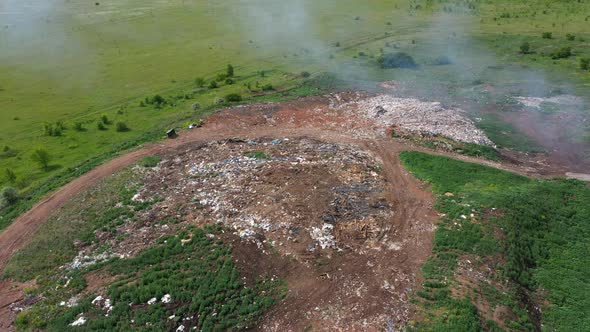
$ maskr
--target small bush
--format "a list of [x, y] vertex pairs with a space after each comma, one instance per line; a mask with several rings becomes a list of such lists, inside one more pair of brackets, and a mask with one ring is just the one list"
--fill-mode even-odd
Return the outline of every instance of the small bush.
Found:
[[238, 102], [242, 101], [242, 96], [236, 93], [231, 93], [233, 94], [228, 94], [225, 98], [226, 101], [229, 102]]
[[302, 71], [304, 72], [301, 72], [300, 76], [304, 78], [308, 78], [312, 75], [308, 72], [306, 71]]
[[123, 122], [117, 122], [116, 125], [116, 131], [119, 132], [126, 132], [130, 130], [130, 128]]
[[569, 33], [567, 34], [566, 35], [566, 39], [569, 41], [574, 41], [576, 37], [575, 35]]
[[234, 80], [230, 78], [228, 78], [225, 80], [225, 84], [229, 85], [233, 85], [234, 84]]
[[58, 122], [52, 123], [45, 123], [44, 126], [44, 134], [47, 136], [61, 136], [65, 127], [63, 123], [64, 122], [59, 121]]
[[530, 52], [530, 44], [527, 42], [523, 42], [520, 46], [520, 53], [523, 54], [529, 54]]
[[273, 86], [270, 84], [266, 84], [262, 86], [262, 90], [265, 91], [270, 91], [274, 90]]
[[434, 65], [448, 65], [453, 64], [453, 61], [447, 56], [438, 56], [434, 61]]
[[542, 38], [545, 39], [552, 39], [552, 32], [543, 32], [542, 34]]
[[416, 68], [417, 66], [413, 58], [409, 55], [405, 53], [401, 52], [390, 54], [385, 54], [381, 56], [378, 60], [378, 62], [382, 68], [386, 69], [391, 68]]
[[102, 114], [100, 117], [100, 121], [104, 124], [107, 125], [111, 122], [110, 121], [107, 115], [106, 114]]
[[18, 196], [18, 192], [15, 188], [11, 187], [4, 187], [0, 193], [0, 208], [4, 208], [13, 204], [17, 202], [19, 198]]
[[51, 157], [47, 150], [46, 150], [42, 148], [38, 148], [32, 153], [31, 158], [35, 163], [37, 163], [40, 168], [44, 170], [48, 170]]
[[199, 87], [200, 88], [204, 87], [206, 82], [204, 78], [200, 77], [196, 78], [195, 78], [194, 82], [195, 86]]
[[147, 156], [140, 161], [140, 165], [147, 168], [152, 168], [157, 166], [161, 160], [162, 159], [158, 156]]
[[233, 77], [234, 75], [234, 67], [230, 64], [227, 65], [227, 69], [226, 73], [227, 77]]
[[166, 104], [167, 102], [167, 100], [165, 98], [158, 94], [156, 94], [156, 95], [152, 97], [151, 102], [152, 100], [152, 104]]
[[74, 125], [74, 130], [79, 131], [84, 131], [84, 128], [82, 122], [75, 122]]
[[218, 85], [216, 81], [211, 81], [208, 87], [210, 89], [214, 89], [218, 88]]
[[580, 60], [580, 68], [583, 70], [589, 70], [590, 68], [590, 58], [583, 58], [581, 59]]
[[228, 78], [227, 74], [225, 73], [220, 73], [216, 75], [216, 77], [215, 81], [220, 82], [221, 82]]
[[97, 129], [102, 131], [107, 130], [107, 129], [103, 122], [99, 121], [97, 124]]
[[551, 58], [555, 60], [558, 59], [568, 58], [568, 57], [572, 56], [571, 47], [564, 47], [562, 48], [561, 48], [552, 53], [551, 54]]

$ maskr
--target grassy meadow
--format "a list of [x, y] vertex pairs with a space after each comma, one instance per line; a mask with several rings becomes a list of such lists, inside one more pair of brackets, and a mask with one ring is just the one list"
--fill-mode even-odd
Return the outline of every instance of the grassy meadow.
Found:
[[[434, 254], [423, 267], [424, 282], [423, 289], [417, 292], [425, 319], [416, 326], [422, 331], [499, 331], [504, 330], [527, 331], [584, 331], [590, 328], [588, 316], [590, 289], [587, 282], [590, 263], [587, 255], [590, 211], [586, 202], [590, 199], [590, 190], [585, 183], [572, 180], [534, 180], [500, 170], [438, 156], [415, 152], [402, 152], [401, 158], [406, 168], [419, 178], [431, 184], [432, 191], [437, 195], [437, 208], [442, 214], [435, 236]], [[466, 262], [470, 269], [473, 273], [465, 272]], [[540, 309], [535, 309], [534, 305], [540, 305]]]
[[[416, 84], [416, 95], [451, 102], [455, 98], [474, 99], [473, 113], [479, 114], [478, 103], [484, 106], [500, 102], [518, 92], [524, 95], [548, 95], [557, 90], [589, 97], [590, 72], [579, 68], [580, 59], [590, 56], [589, 3], [581, 1], [418, 1], [392, 0], [352, 1], [319, 1], [302, 0], [283, 2], [265, 0], [247, 1], [143, 1], [131, 0], [98, 2], [41, 0], [11, 1], [1, 4], [0, 58], [0, 186], [14, 186], [26, 197], [37, 197], [54, 188], [55, 177], [63, 178], [99, 163], [123, 149], [161, 137], [165, 129], [202, 117], [214, 110], [219, 98], [234, 92], [247, 98], [260, 93], [266, 85], [274, 88], [265, 92], [271, 101], [276, 90], [289, 90], [303, 84], [302, 72], [331, 73], [340, 79], [361, 87], [373, 87], [375, 81], [394, 79]], [[375, 63], [381, 52], [403, 51], [412, 55], [421, 67], [417, 70], [399, 69], [383, 70]], [[492, 120], [481, 125], [506, 146], [519, 148], [524, 138]], [[231, 63], [235, 68], [234, 85], [221, 80], [218, 89], [208, 89], [208, 84]], [[167, 105], [140, 107], [140, 101], [158, 94], [170, 99]], [[573, 56], [555, 61], [548, 55], [565, 45], [573, 47]], [[41, 168], [30, 156], [37, 149], [46, 150], [51, 160]], [[590, 140], [589, 127], [581, 123], [576, 139]], [[47, 136], [44, 125], [56, 126], [64, 127], [57, 136]], [[451, 57], [453, 64], [445, 66], [432, 65], [438, 56]], [[476, 87], [481, 82], [495, 87], [493, 94]], [[518, 48], [525, 41], [530, 43], [530, 52], [522, 55]], [[194, 83], [199, 76], [207, 81], [202, 89]], [[0, 222], [3, 226], [22, 209], [7, 216]], [[109, 119], [102, 129], [98, 123], [104, 114]], [[116, 131], [118, 122], [124, 123], [129, 130]], [[552, 32], [552, 39], [542, 39], [541, 33]], [[567, 33], [576, 37], [568, 41]], [[526, 145], [522, 149], [536, 149]]]

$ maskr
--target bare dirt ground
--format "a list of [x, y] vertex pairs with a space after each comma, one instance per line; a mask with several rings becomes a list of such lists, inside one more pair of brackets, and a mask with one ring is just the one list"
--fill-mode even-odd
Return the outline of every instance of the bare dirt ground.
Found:
[[[15, 251], [23, 247], [46, 218], [74, 197], [108, 176], [146, 156], [157, 154], [166, 157], [153, 179], [166, 179], [177, 186], [176, 199], [181, 199], [183, 190], [192, 191], [190, 176], [208, 178], [202, 185], [213, 186], [218, 176], [212, 176], [207, 167], [221, 167], [214, 172], [232, 171], [223, 168], [222, 162], [253, 151], [262, 152], [270, 157], [259, 165], [249, 157], [244, 163], [255, 163], [255, 168], [244, 171], [245, 175], [214, 187], [206, 187], [198, 211], [209, 211], [209, 215], [199, 217], [187, 210], [184, 218], [205, 221], [231, 216], [229, 225], [236, 230], [235, 257], [244, 274], [273, 274], [286, 280], [289, 286], [289, 295], [263, 318], [258, 328], [262, 330], [297, 331], [311, 327], [315, 330], [381, 330], [389, 320], [394, 325], [404, 325], [412, 316], [412, 307], [406, 299], [419, 282], [419, 269], [431, 252], [432, 236], [437, 215], [433, 208], [433, 198], [424, 185], [403, 169], [398, 157], [400, 150], [419, 150], [432, 152], [406, 141], [387, 137], [387, 126], [377, 117], [359, 117], [349, 106], [359, 95], [351, 93], [307, 98], [279, 104], [259, 104], [229, 108], [216, 113], [208, 118], [204, 127], [181, 133], [179, 138], [147, 145], [110, 161], [75, 180], [49, 196], [15, 221], [0, 234], [0, 271]], [[562, 171], [527, 160], [499, 163], [452, 154], [453, 157], [533, 176], [560, 175]], [[11, 329], [13, 317], [7, 306], [22, 297], [22, 285], [4, 280], [0, 287], [0, 329]], [[218, 194], [227, 192], [229, 184], [235, 195], [226, 199], [230, 206], [216, 206], [206, 195], [207, 189]], [[259, 223], [266, 218], [276, 218], [280, 215], [289, 225], [283, 229], [267, 229]], [[367, 189], [351, 201], [338, 196], [338, 187], [347, 193], [363, 186]], [[253, 222], [239, 218], [245, 210], [259, 217]], [[249, 201], [238, 201], [240, 190], [251, 193]], [[154, 181], [148, 192], [156, 193], [161, 190]], [[366, 215], [358, 215], [358, 202], [366, 209]], [[264, 245], [272, 242], [277, 251], [269, 252]], [[302, 160], [288, 159], [295, 150]], [[350, 211], [334, 211], [348, 205], [352, 204]], [[241, 212], [234, 216], [228, 212], [233, 209]], [[169, 190], [159, 195], [171, 196]], [[346, 156], [357, 156], [349, 161]]]

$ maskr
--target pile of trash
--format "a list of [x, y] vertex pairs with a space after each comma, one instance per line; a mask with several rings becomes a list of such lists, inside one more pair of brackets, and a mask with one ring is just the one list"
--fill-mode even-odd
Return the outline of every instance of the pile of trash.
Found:
[[341, 104], [338, 107], [373, 120], [387, 127], [394, 127], [406, 133], [429, 136], [443, 136], [457, 141], [476, 144], [493, 146], [493, 143], [482, 130], [477, 128], [475, 124], [466, 116], [464, 111], [456, 108], [447, 108], [438, 102], [427, 102], [411, 98], [399, 98], [388, 95], [377, 95], [372, 97], [362, 98]]
[[[285, 253], [296, 255], [320, 249], [339, 249], [338, 236], [334, 233], [346, 227], [346, 223], [380, 223], [390, 217], [391, 212], [375, 202], [374, 196], [378, 196], [385, 190], [382, 177], [374, 170], [379, 168], [379, 162], [366, 152], [353, 145], [324, 143], [308, 139], [286, 139], [234, 140], [213, 141], [195, 149], [191, 149], [172, 160], [165, 160], [150, 178], [157, 180], [141, 190], [168, 198], [155, 206], [187, 205], [187, 213], [192, 213], [195, 218], [228, 226], [240, 238], [254, 243], [263, 250], [267, 243]], [[162, 182], [167, 184], [161, 189]]]

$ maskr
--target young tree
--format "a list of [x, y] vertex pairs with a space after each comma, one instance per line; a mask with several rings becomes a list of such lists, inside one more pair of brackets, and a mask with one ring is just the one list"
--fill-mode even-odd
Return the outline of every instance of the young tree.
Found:
[[233, 77], [234, 75], [234, 67], [230, 64], [228, 64], [227, 67], [227, 77]]
[[48, 151], [42, 148], [38, 148], [32, 153], [31, 158], [34, 162], [38, 164], [40, 168], [46, 171], [47, 171], [49, 167], [49, 163], [51, 159], [51, 158]]

